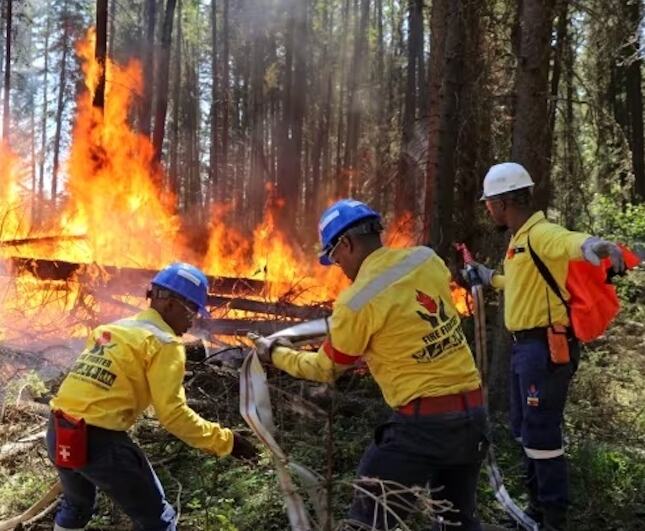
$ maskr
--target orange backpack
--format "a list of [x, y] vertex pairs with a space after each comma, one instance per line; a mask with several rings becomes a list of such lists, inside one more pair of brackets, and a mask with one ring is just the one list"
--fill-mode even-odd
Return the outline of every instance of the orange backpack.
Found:
[[[602, 259], [600, 265], [596, 266], [584, 260], [574, 260], [569, 262], [568, 272], [566, 282], [566, 288], [570, 296], [569, 300], [565, 301], [553, 276], [546, 266], [533, 250], [529, 240], [528, 245], [531, 256], [536, 266], [547, 284], [563, 303], [567, 309], [572, 330], [577, 339], [583, 342], [588, 342], [601, 336], [606, 330], [619, 311], [620, 303], [616, 293], [616, 289], [610, 280], [611, 264], [609, 258]], [[641, 263], [640, 257], [623, 245], [619, 245], [623, 255], [626, 269], [632, 269]]]

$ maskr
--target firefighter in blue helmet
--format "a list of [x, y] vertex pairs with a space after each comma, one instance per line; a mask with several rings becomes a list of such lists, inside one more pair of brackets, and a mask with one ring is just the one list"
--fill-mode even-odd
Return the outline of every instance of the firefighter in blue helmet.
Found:
[[[376, 430], [374, 441], [366, 450], [358, 467], [358, 476], [396, 482], [410, 487], [428, 485], [442, 489], [437, 496], [451, 501], [455, 510], [442, 515], [447, 521], [458, 523], [463, 530], [476, 531], [481, 529], [475, 513], [476, 489], [481, 463], [488, 447], [487, 417], [482, 398], [480, 377], [462, 330], [459, 316], [452, 300], [450, 286], [451, 274], [439, 256], [426, 246], [397, 249], [384, 247], [379, 236], [382, 229], [380, 215], [360, 201], [347, 199], [336, 202], [322, 214], [319, 227], [321, 247], [320, 264], [337, 264], [353, 283], [337, 297], [331, 318], [329, 335], [318, 352], [299, 351], [263, 338], [256, 341], [260, 358], [298, 378], [330, 382], [363, 358], [392, 410], [391, 419]], [[372, 529], [393, 529], [396, 525], [395, 513], [402, 519], [408, 511], [394, 503], [386, 503], [392, 512], [385, 512], [383, 504], [374, 502], [382, 493], [367, 481], [362, 487], [371, 492], [367, 495], [356, 493], [349, 516]]]
[[85, 347], [50, 404], [52, 411], [47, 436], [48, 454], [56, 466], [63, 489], [63, 497], [55, 518], [55, 531], [82, 530], [93, 515], [97, 487], [109, 496], [133, 521], [137, 530], [174, 531], [176, 527], [176, 513], [165, 497], [163, 489], [144, 453], [128, 436], [127, 431], [149, 405], [153, 405], [160, 423], [171, 433], [189, 445], [217, 456], [232, 455], [239, 458], [255, 458], [255, 449], [251, 443], [229, 429], [203, 419], [187, 405], [183, 383], [186, 354], [179, 337], [187, 331], [198, 313], [206, 316], [207, 278], [200, 270], [189, 264], [175, 262], [161, 271], [153, 278], [148, 294], [150, 308], [130, 318], [99, 326], [92, 331]]

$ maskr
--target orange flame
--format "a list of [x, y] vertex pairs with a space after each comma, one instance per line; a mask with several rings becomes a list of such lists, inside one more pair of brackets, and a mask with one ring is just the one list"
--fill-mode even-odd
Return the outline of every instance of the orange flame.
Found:
[[65, 251], [65, 259], [82, 262], [95, 261], [103, 264], [157, 267], [162, 263], [172, 261], [183, 248], [179, 242], [179, 220], [173, 211], [173, 198], [159, 191], [156, 184], [161, 178], [160, 172], [153, 169], [153, 146], [148, 138], [133, 131], [128, 123], [128, 113], [134, 96], [141, 94], [142, 80], [139, 62], [132, 62], [124, 68], [109, 60], [106, 61], [106, 92], [104, 109], [92, 106], [93, 95], [97, 85], [100, 68], [94, 57], [95, 32], [91, 29], [86, 39], [79, 44], [77, 51], [83, 62], [87, 90], [79, 99], [70, 158], [67, 166], [69, 178], [67, 183], [70, 199], [61, 221], [64, 234], [86, 234], [86, 246]]
[[[212, 210], [208, 250], [201, 263], [195, 258], [182, 237], [180, 221], [175, 211], [175, 198], [159, 189], [165, 178], [162, 170], [154, 161], [150, 139], [132, 130], [128, 119], [134, 96], [141, 95], [142, 79], [140, 65], [134, 61], [123, 67], [107, 59], [105, 105], [102, 110], [91, 105], [101, 69], [94, 57], [95, 33], [92, 29], [76, 48], [83, 65], [87, 90], [79, 97], [70, 154], [65, 166], [67, 199], [57, 220], [43, 229], [44, 233], [62, 236], [81, 236], [82, 240], [20, 246], [22, 256], [107, 265], [143, 267], [157, 269], [169, 262], [182, 259], [195, 262], [211, 275], [247, 277], [266, 281], [267, 288], [263, 296], [270, 299], [285, 299], [301, 304], [332, 300], [349, 283], [338, 267], [319, 267], [314, 249], [303, 251], [276, 227], [273, 210], [266, 207], [262, 221], [248, 237], [225, 223], [231, 206], [216, 205]], [[0, 329], [8, 329], [20, 322], [25, 326], [67, 334], [84, 334], [82, 327], [96, 324], [96, 319], [104, 317], [96, 312], [96, 302], [74, 278], [67, 282], [39, 281], [30, 276], [12, 279], [10, 285], [5, 275], [0, 290], [5, 295], [0, 301]], [[29, 219], [28, 210], [19, 200], [18, 187], [20, 176], [18, 161], [5, 146], [0, 146], [0, 194], [2, 221], [0, 239], [23, 237], [29, 233], [24, 220]], [[418, 223], [409, 213], [390, 225], [384, 241], [391, 246], [398, 247], [416, 244]], [[464, 302], [467, 295], [453, 289]]]
[[25, 170], [21, 166], [18, 158], [5, 142], [0, 142], [0, 241], [25, 237], [28, 232], [27, 215], [27, 206], [23, 202], [19, 194], [20, 184]]

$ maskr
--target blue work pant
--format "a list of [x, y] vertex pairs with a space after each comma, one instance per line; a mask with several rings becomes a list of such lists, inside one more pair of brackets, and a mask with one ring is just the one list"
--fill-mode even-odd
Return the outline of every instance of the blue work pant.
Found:
[[[171, 505], [166, 501], [163, 489], [156, 475], [142, 450], [133, 442], [125, 432], [108, 430], [88, 425], [88, 456], [86, 466], [75, 470], [57, 467], [58, 474], [63, 487], [63, 499], [58, 509], [55, 520], [58, 525], [67, 528], [83, 528], [94, 514], [97, 488], [105, 493], [132, 519], [137, 530], [148, 531], [176, 531], [175, 512]], [[51, 415], [47, 435], [47, 444], [49, 457], [54, 463], [55, 453], [55, 432], [53, 418]]]
[[[378, 427], [373, 441], [364, 454], [358, 467], [358, 476], [393, 481], [408, 487], [415, 486], [428, 486], [432, 489], [439, 489], [432, 494], [434, 499], [451, 501], [454, 510], [441, 514], [445, 520], [462, 524], [459, 528], [465, 531], [479, 531], [481, 527], [475, 515], [476, 501], [476, 489], [481, 465], [489, 445], [489, 430], [486, 410], [480, 407], [464, 412], [422, 416], [418, 415], [408, 416], [395, 412], [385, 424]], [[350, 518], [372, 526], [376, 529], [394, 528], [396, 520], [392, 514], [384, 514], [383, 505], [375, 502], [372, 498], [357, 491], [351, 507]], [[409, 511], [397, 507], [393, 501], [387, 505], [404, 521]], [[379, 487], [365, 483], [364, 487], [376, 495], [382, 494]], [[408, 495], [407, 500], [414, 502]]]
[[553, 508], [566, 509], [568, 502], [568, 478], [562, 434], [563, 414], [570, 380], [575, 372], [579, 355], [579, 347], [575, 340], [570, 340], [570, 350], [573, 361], [567, 364], [557, 365], [551, 362], [547, 341], [540, 339], [528, 339], [513, 343], [512, 350], [510, 384], [511, 425], [514, 437], [523, 445], [526, 459], [526, 482], [532, 503], [544, 509]]

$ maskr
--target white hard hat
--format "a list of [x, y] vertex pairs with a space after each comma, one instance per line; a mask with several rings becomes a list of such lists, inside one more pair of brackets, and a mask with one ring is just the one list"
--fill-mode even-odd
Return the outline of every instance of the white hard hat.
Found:
[[480, 199], [482, 201], [501, 194], [516, 190], [533, 187], [534, 183], [528, 171], [521, 164], [510, 162], [497, 164], [492, 166], [487, 173], [484, 179], [483, 186], [483, 193]]

